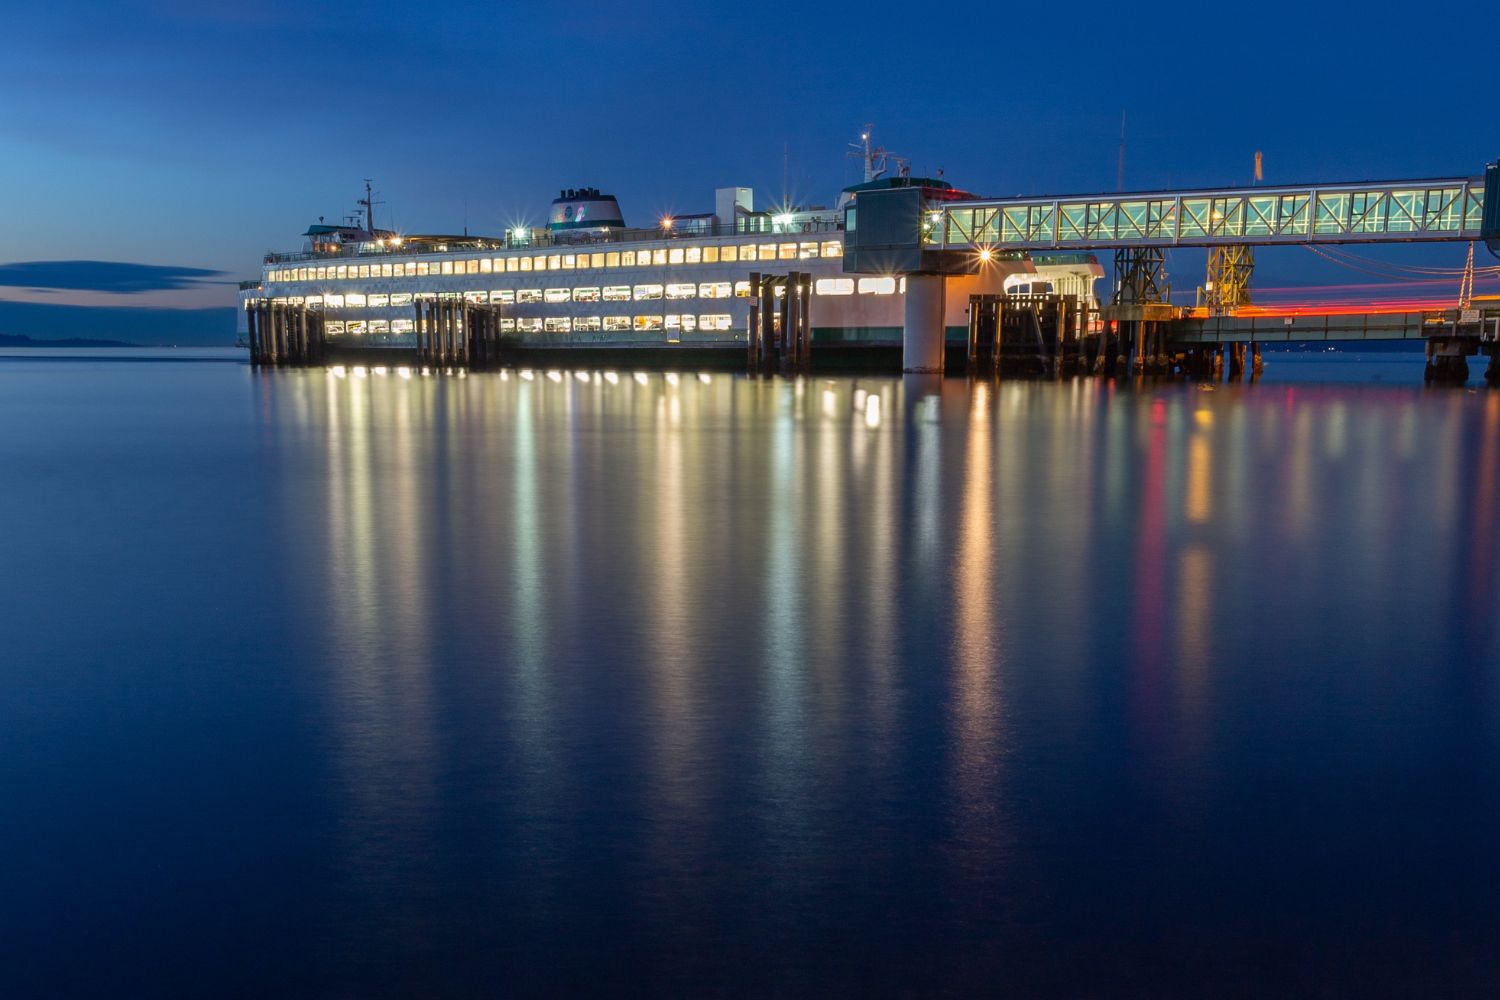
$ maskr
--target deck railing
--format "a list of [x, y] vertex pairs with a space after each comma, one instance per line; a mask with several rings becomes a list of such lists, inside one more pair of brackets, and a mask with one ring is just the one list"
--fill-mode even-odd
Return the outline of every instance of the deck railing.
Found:
[[843, 231], [842, 221], [832, 220], [790, 224], [767, 224], [764, 228], [758, 220], [744, 220], [731, 227], [715, 223], [704, 224], [691, 220], [679, 224], [649, 228], [618, 229], [588, 232], [572, 231], [553, 232], [539, 229], [507, 234], [503, 237], [460, 237], [446, 242], [426, 241], [380, 246], [367, 243], [351, 244], [323, 251], [271, 252], [264, 257], [267, 264], [359, 258], [363, 259], [427, 255], [439, 253], [509, 252], [556, 248], [563, 249], [594, 248], [618, 244], [660, 242], [683, 238], [760, 236], [784, 238]]

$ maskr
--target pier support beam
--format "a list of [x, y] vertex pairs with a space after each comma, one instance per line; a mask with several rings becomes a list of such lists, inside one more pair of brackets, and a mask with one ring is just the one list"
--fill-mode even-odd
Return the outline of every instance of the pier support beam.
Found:
[[942, 374], [944, 363], [946, 278], [942, 275], [908, 274], [906, 278], [903, 336], [903, 372]]
[[247, 333], [247, 340], [249, 347], [251, 364], [260, 364], [260, 350], [258, 340], [257, 320], [258, 314], [258, 306], [253, 303], [246, 307]]

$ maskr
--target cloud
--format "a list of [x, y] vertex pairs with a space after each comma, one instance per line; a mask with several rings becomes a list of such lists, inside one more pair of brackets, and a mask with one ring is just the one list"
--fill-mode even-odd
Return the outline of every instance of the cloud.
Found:
[[0, 287], [132, 294], [188, 289], [204, 284], [226, 284], [221, 279], [227, 272], [198, 268], [84, 260], [36, 261], [0, 264]]

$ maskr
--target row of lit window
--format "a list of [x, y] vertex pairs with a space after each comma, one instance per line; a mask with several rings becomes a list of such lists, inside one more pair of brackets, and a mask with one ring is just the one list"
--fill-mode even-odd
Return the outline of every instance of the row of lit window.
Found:
[[[659, 314], [655, 315], [620, 315], [612, 316], [503, 318], [500, 322], [500, 332], [527, 333], [643, 332], [664, 331], [674, 332], [725, 331], [731, 330], [733, 321], [730, 314]], [[328, 321], [325, 331], [331, 335], [406, 335], [415, 332], [414, 319], [368, 320]]]
[[[442, 293], [439, 297], [449, 300], [461, 299], [473, 304], [553, 304], [668, 300], [742, 298], [750, 296], [749, 281], [733, 282], [675, 283], [535, 289], [476, 290], [459, 293]], [[275, 299], [295, 305], [320, 305], [333, 309], [410, 307], [415, 299], [411, 293], [346, 293]], [[904, 289], [904, 280], [889, 276], [817, 279], [812, 290], [819, 296], [870, 295], [890, 295]], [[777, 288], [778, 297], [784, 293], [784, 286]], [[432, 299], [434, 295], [428, 294], [420, 299]]]
[[842, 256], [842, 243], [838, 241], [664, 247], [655, 249], [479, 258], [433, 261], [415, 260], [366, 264], [348, 264], [269, 269], [266, 278], [271, 281], [313, 281], [503, 273], [515, 273], [604, 268], [685, 265], [764, 261], [789, 261]]

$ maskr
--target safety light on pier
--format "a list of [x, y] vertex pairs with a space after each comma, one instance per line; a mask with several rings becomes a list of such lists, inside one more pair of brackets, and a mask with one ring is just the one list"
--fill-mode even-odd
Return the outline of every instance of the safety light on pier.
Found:
[[663, 216], [660, 221], [661, 228], [665, 231], [671, 230], [673, 226], [673, 220], [671, 216]]

